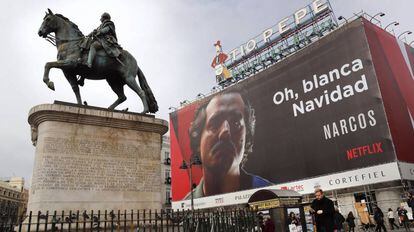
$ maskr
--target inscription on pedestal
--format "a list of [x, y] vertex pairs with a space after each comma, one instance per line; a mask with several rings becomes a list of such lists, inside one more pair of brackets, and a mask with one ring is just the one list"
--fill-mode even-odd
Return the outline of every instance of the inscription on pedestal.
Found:
[[40, 168], [34, 173], [34, 179], [33, 190], [40, 190], [42, 189], [55, 190], [115, 191], [159, 192], [160, 187], [160, 163], [155, 152], [146, 152], [152, 149], [145, 147], [139, 147], [124, 143], [110, 143], [104, 140], [81, 140], [60, 138], [46, 137], [44, 143], [42, 154], [38, 164]]

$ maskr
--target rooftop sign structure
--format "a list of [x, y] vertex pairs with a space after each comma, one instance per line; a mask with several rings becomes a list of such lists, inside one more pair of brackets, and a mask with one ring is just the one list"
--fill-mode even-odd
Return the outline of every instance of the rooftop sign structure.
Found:
[[213, 45], [216, 47], [217, 54], [213, 61], [212, 66], [215, 70], [216, 78], [217, 82], [220, 86], [225, 87], [231, 84], [254, 74], [281, 60], [287, 56], [297, 51], [328, 33], [337, 27], [337, 23], [330, 4], [329, 0], [314, 0], [312, 3], [296, 11], [292, 15], [281, 20], [275, 25], [265, 30], [261, 33], [238, 47], [233, 49], [228, 53], [223, 52], [219, 41]]

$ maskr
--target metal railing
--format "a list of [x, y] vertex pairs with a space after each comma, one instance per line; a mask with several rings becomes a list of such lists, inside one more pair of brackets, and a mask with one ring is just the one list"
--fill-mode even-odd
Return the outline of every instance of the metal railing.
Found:
[[[194, 211], [154, 210], [107, 211], [84, 211], [40, 212], [35, 213], [31, 212], [27, 215], [18, 218], [17, 223], [7, 223], [11, 221], [4, 218], [0, 221], [0, 231], [4, 232], [19, 231], [109, 231], [160, 232], [176, 232], [238, 232], [255, 231], [258, 222], [255, 211], [248, 209], [236, 209], [234, 210], [196, 210]], [[10, 218], [16, 218], [16, 215], [5, 215]]]

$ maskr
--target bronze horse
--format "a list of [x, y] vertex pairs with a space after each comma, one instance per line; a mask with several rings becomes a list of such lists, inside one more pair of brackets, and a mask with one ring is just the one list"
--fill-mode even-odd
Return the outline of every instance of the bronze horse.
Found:
[[[88, 67], [80, 61], [85, 53], [80, 46], [85, 37], [75, 24], [62, 15], [53, 13], [49, 8], [38, 31], [38, 35], [44, 38], [52, 38], [57, 48], [57, 61], [53, 62], [47, 62], [45, 65], [43, 80], [50, 89], [54, 90], [54, 83], [49, 80], [49, 72], [51, 68], [56, 68], [61, 69], [76, 95], [77, 103], [82, 104], [78, 81], [78, 76], [88, 79], [95, 80], [106, 79], [113, 91], [117, 94], [118, 98], [108, 109], [113, 109], [126, 100], [123, 88], [125, 84], [138, 94], [142, 101], [144, 109], [141, 113], [154, 113], [158, 111], [158, 105], [142, 71], [139, 68], [135, 59], [128, 51], [124, 50], [118, 58], [114, 58], [107, 55], [103, 49], [97, 51], [92, 68]], [[134, 78], [137, 74], [140, 87]], [[54, 37], [49, 33], [55, 33]]]

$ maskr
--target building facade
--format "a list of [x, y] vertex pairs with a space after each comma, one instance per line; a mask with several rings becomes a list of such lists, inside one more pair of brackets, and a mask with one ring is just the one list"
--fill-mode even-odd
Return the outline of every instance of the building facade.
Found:
[[21, 177], [14, 177], [10, 178], [3, 178], [0, 181], [0, 224], [7, 224], [16, 223], [19, 217], [21, 217], [26, 213], [28, 200], [28, 190], [24, 188], [24, 179]]
[[[334, 201], [334, 203], [345, 217], [351, 212], [355, 215], [359, 223], [359, 224], [367, 222], [363, 221], [364, 215], [373, 215], [375, 207], [379, 207], [385, 214], [390, 208], [394, 211], [396, 219], [398, 220], [396, 213], [398, 207], [404, 206], [404, 208], [408, 210], [408, 216], [411, 220], [413, 215], [407, 203], [407, 191], [412, 188], [412, 181], [398, 180], [388, 182], [366, 185], [362, 186], [325, 191], [325, 195], [329, 198]], [[310, 203], [314, 198], [313, 194], [303, 194], [303, 203]], [[372, 216], [369, 219], [370, 223], [374, 223]]]
[[161, 189], [162, 196], [162, 203], [163, 209], [170, 209], [171, 207], [171, 180], [172, 182], [171, 175], [171, 167], [170, 146], [170, 140], [169, 136], [164, 135], [162, 140], [161, 155], [161, 177], [162, 184], [161, 182], [162, 190]]
[[[218, 92], [188, 104], [170, 114], [170, 123], [173, 182], [173, 209], [189, 209], [193, 203], [185, 197], [189, 191], [190, 175], [179, 168], [181, 162], [190, 160], [194, 151], [192, 145], [201, 146], [200, 138], [196, 132], [191, 138], [188, 131], [197, 121], [193, 120], [198, 113], [215, 99], [225, 95], [229, 98], [238, 94], [242, 97], [243, 103], [255, 110], [241, 115], [255, 128], [252, 150], [240, 166], [245, 172], [268, 180], [271, 184], [262, 188], [293, 190], [302, 194], [305, 203], [313, 201], [315, 188], [322, 188], [328, 197], [332, 199], [345, 216], [351, 211], [360, 218], [367, 217], [373, 213], [373, 208], [377, 206], [385, 213], [390, 208], [395, 212], [397, 208], [403, 206], [408, 209], [406, 192], [413, 188], [414, 174], [414, 157], [411, 152], [414, 142], [414, 97], [414, 48], [405, 43], [369, 20], [362, 17], [351, 21], [290, 55], [271, 65], [266, 69], [253, 75], [247, 80], [241, 81]], [[207, 195], [202, 192], [194, 200], [194, 208], [228, 207], [236, 205], [245, 206], [250, 196], [260, 189], [252, 184], [248, 189], [240, 187], [238, 191], [229, 191], [214, 195]], [[205, 169], [197, 167], [192, 174], [193, 181], [198, 185], [203, 179]], [[228, 128], [220, 125], [224, 120], [218, 121], [218, 126], [213, 128]], [[308, 39], [313, 40], [312, 33]]]

